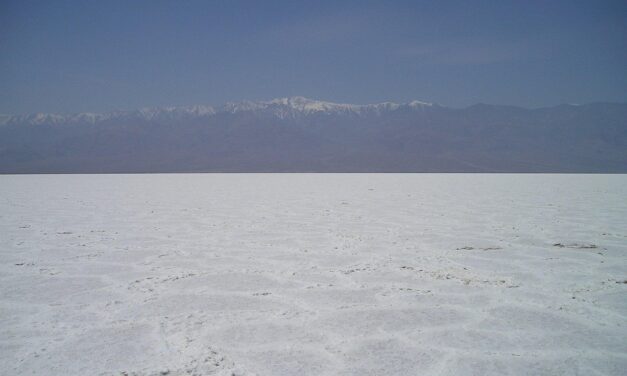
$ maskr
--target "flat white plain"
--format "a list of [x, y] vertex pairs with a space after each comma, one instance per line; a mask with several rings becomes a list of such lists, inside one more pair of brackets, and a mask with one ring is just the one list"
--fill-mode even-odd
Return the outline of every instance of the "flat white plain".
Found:
[[0, 373], [52, 375], [528, 375], [623, 375], [627, 367], [627, 175], [303, 174], [166, 174], [162, 175], [68, 175], [0, 176]]

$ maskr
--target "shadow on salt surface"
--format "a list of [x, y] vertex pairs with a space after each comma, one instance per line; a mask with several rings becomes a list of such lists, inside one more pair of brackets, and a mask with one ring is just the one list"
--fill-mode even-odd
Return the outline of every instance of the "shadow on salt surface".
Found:
[[189, 294], [181, 295], [163, 295], [153, 300], [150, 300], [142, 304], [138, 304], [123, 311], [120, 315], [124, 316], [129, 315], [133, 317], [171, 316], [189, 312], [200, 311], [271, 311], [280, 309], [282, 305], [263, 297], [259, 298], [255, 297], [241, 296], [232, 294], [228, 295]]
[[227, 328], [211, 332], [208, 339], [222, 346], [231, 347], [235, 350], [252, 347], [265, 346], [269, 344], [284, 344], [288, 346], [296, 344], [303, 345], [311, 343], [324, 344], [326, 337], [323, 333], [315, 333], [309, 331], [301, 325], [281, 324], [270, 322], [261, 322], [256, 324], [242, 325], [234, 325]]
[[26, 373], [30, 370], [45, 369], [47, 373], [52, 375], [57, 374], [117, 374], [131, 363], [138, 369], [148, 366], [165, 354], [157, 347], [153, 345], [159, 342], [152, 326], [144, 324], [129, 324], [78, 332], [72, 337], [51, 348], [43, 348], [30, 354], [32, 358], [26, 359], [17, 373]]
[[268, 290], [291, 287], [294, 287], [294, 283], [281, 281], [257, 274], [233, 273], [223, 274], [200, 275], [193, 278], [178, 280], [172, 283], [172, 288], [182, 289], [184, 291], [204, 291], [223, 292], [227, 291], [238, 292], [256, 292], [262, 290]]
[[305, 266], [314, 266], [318, 268], [330, 267], [335, 268], [341, 268], [355, 263], [361, 260], [361, 256], [355, 255], [340, 255], [336, 254], [331, 251], [327, 254], [322, 253], [320, 250], [312, 250], [302, 251], [297, 253], [283, 254], [278, 255], [268, 258], [277, 261], [290, 263], [296, 266], [304, 267]]
[[461, 326], [472, 319], [466, 310], [446, 307], [426, 307], [422, 309], [413, 308], [401, 309], [381, 309], [343, 310], [333, 312], [311, 323], [314, 326], [331, 333], [335, 333], [345, 336], [355, 336], [360, 337], [366, 334], [371, 334], [403, 332], [419, 331], [424, 328], [450, 326]]
[[624, 358], [609, 356], [610, 362], [605, 362], [594, 355], [583, 355], [579, 353], [566, 354], [562, 353], [535, 354], [527, 357], [516, 354], [510, 354], [496, 355], [491, 353], [473, 355], [464, 355], [452, 360], [442, 371], [439, 375], [448, 376], [466, 375], [471, 376], [530, 375], [539, 376], [570, 375], [622, 375], [627, 364]]
[[431, 349], [427, 351], [407, 344], [396, 339], [362, 339], [354, 341], [345, 354], [343, 354], [343, 366], [338, 373], [342, 375], [415, 375], [427, 374], [437, 363], [436, 359], [442, 357], [442, 353], [436, 350]]
[[317, 351], [313, 349], [296, 348], [292, 345], [275, 349], [256, 351], [246, 351], [246, 361], [248, 369], [254, 369], [258, 375], [287, 376], [297, 375], [302, 376], [332, 374], [334, 359], [326, 352]]
[[[627, 319], [627, 316], [624, 315], [627, 314], [627, 293], [627, 289], [623, 289], [623, 291], [613, 292], [609, 292], [598, 295], [594, 297], [594, 302], [597, 306], [605, 309], [609, 309], [618, 314], [620, 314]], [[621, 283], [615, 282], [613, 283], [618, 284], [625, 285], [624, 281]]]
[[230, 358], [209, 347], [202, 347], [191, 353], [182, 354], [171, 347], [154, 325], [123, 323], [103, 328], [83, 331], [76, 337], [59, 344], [57, 348], [43, 349], [25, 363], [23, 368], [17, 368], [18, 373], [28, 373], [28, 369], [46, 369], [49, 374], [105, 375], [154, 376], [161, 375], [182, 376], [199, 375], [197, 376], [214, 375], [235, 376], [253, 375], [236, 366]]
[[487, 312], [488, 316], [479, 323], [478, 327], [486, 329], [497, 330], [532, 330], [551, 332], [585, 332], [590, 329], [590, 325], [584, 325], [579, 322], [560, 315], [553, 314], [549, 312], [536, 310], [520, 306], [503, 306], [491, 309]]
[[536, 328], [520, 329], [508, 331], [496, 329], [471, 329], [463, 331], [457, 329], [437, 328], [430, 331], [427, 340], [423, 334], [413, 334], [409, 336], [418, 343], [427, 346], [460, 353], [473, 352], [507, 356], [513, 354], [518, 355], [542, 352], [553, 353], [569, 352], [574, 353], [594, 347], [598, 352], [623, 354], [627, 349], [623, 338], [610, 330], [605, 330], [605, 336], [594, 336], [594, 332], [590, 330], [584, 330], [576, 332], [553, 332], [548, 329]]
[[88, 275], [96, 277], [105, 277], [108, 279], [114, 279], [118, 278], [122, 279], [126, 276], [134, 272], [137, 269], [132, 265], [127, 265], [118, 263], [96, 262], [91, 263], [85, 262], [73, 264], [66, 264], [62, 266], [63, 272], [67, 274], [79, 274]]
[[58, 276], [50, 277], [45, 277], [33, 275], [26, 276], [18, 276], [8, 279], [4, 279], [2, 289], [0, 292], [0, 299], [5, 300], [44, 304], [57, 304], [64, 301], [72, 301], [72, 303], [77, 303], [73, 298], [79, 294], [97, 290], [106, 286], [99, 278], [89, 277], [62, 277]]
[[322, 289], [307, 289], [304, 291], [294, 291], [290, 293], [294, 300], [303, 302], [310, 307], [316, 307], [316, 310], [321, 309], [336, 308], [348, 306], [363, 305], [374, 305], [378, 303], [377, 295], [377, 291], [370, 289], [341, 289], [326, 288]]

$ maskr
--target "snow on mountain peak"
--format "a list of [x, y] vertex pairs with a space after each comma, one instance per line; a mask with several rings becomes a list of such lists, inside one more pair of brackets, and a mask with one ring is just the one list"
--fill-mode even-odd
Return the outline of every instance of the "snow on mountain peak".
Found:
[[336, 103], [310, 99], [300, 96], [277, 98], [267, 101], [252, 101], [230, 102], [216, 108], [204, 105], [142, 108], [132, 111], [119, 111], [107, 113], [82, 113], [66, 115], [39, 113], [35, 114], [14, 116], [6, 115], [0, 116], [0, 124], [30, 124], [34, 125], [45, 124], [84, 123], [95, 123], [108, 120], [117, 119], [152, 121], [171, 121], [182, 118], [205, 117], [220, 113], [229, 113], [234, 114], [243, 112], [260, 111], [282, 118], [290, 118], [315, 114], [337, 114], [362, 116], [369, 115], [379, 115], [385, 112], [394, 111], [403, 108], [414, 110], [432, 106], [432, 104], [415, 100], [405, 103], [384, 102], [380, 103], [363, 105]]
[[313, 113], [318, 113], [335, 114], [333, 113], [364, 115], [373, 113], [378, 114], [388, 111], [395, 111], [402, 107], [408, 107], [411, 109], [422, 108], [426, 106], [432, 106], [432, 104], [415, 100], [408, 103], [401, 103], [385, 102], [373, 104], [362, 105], [338, 103], [309, 99], [301, 96], [276, 98], [269, 101], [247, 102], [242, 102], [237, 106], [231, 109], [243, 110], [272, 110], [277, 116], [281, 117], [301, 115], [307, 115]]
[[415, 107], [413, 108], [420, 107], [429, 106], [433, 106], [433, 103], [424, 102], [416, 100], [412, 100], [412, 101], [406, 104], [410, 106], [411, 107]]

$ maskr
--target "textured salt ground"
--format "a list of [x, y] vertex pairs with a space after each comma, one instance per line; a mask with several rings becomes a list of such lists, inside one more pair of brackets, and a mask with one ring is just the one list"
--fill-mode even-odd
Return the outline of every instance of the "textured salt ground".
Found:
[[81, 375], [401, 375], [410, 374], [433, 375], [623, 375], [627, 365], [627, 175], [583, 175], [243, 174], [176, 175], [0, 176], [0, 374]]

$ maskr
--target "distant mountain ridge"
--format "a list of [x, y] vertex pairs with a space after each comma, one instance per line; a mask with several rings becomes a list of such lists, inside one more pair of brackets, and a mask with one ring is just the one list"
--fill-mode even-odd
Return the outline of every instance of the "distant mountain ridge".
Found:
[[204, 117], [222, 113], [235, 113], [247, 111], [269, 111], [281, 118], [316, 113], [336, 114], [341, 113], [345, 114], [349, 113], [361, 115], [379, 113], [383, 111], [393, 111], [402, 107], [419, 108], [426, 106], [433, 106], [433, 104], [415, 100], [407, 103], [400, 103], [386, 102], [366, 105], [344, 104], [314, 100], [297, 96], [293, 97], [278, 98], [268, 101], [252, 101], [230, 102], [218, 107], [207, 105], [157, 107], [149, 108], [144, 108], [128, 111], [117, 111], [106, 113], [85, 113], [67, 114], [41, 113], [22, 115], [5, 115], [0, 118], [0, 125], [13, 124], [31, 124], [94, 123], [111, 120], [134, 118], [144, 120], [171, 120], [179, 117]]
[[246, 101], [216, 106], [189, 106], [148, 108], [107, 113], [8, 115], [0, 116], [0, 173], [103, 173], [126, 172], [623, 172], [627, 172], [627, 103], [597, 103], [581, 105], [563, 105], [538, 109], [480, 104], [460, 109], [417, 101], [402, 103], [387, 102], [367, 105], [342, 104], [297, 97], [260, 101]]

